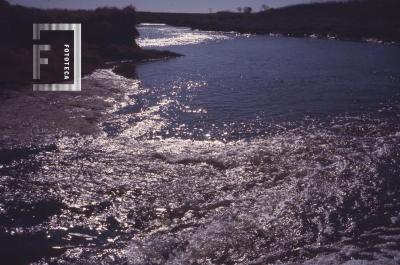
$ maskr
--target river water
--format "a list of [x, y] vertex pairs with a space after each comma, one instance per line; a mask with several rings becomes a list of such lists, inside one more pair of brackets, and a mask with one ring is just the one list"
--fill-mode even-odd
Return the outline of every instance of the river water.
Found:
[[[185, 56], [179, 58], [144, 63], [137, 66], [137, 76], [129, 79], [116, 75], [110, 70], [99, 70], [82, 80], [82, 87], [94, 92], [90, 96], [108, 103], [103, 109], [91, 101], [91, 115], [105, 116], [98, 124], [99, 132], [83, 136], [60, 133], [52, 140], [4, 148], [0, 153], [0, 252], [10, 264], [190, 264], [344, 264], [349, 265], [400, 264], [400, 48], [393, 46], [329, 40], [305, 39], [197, 31], [160, 25], [141, 25], [139, 43], [142, 47], [172, 50]], [[77, 99], [69, 106], [71, 115], [82, 115], [83, 102]], [[118, 99], [110, 97], [105, 91], [119, 94]]]

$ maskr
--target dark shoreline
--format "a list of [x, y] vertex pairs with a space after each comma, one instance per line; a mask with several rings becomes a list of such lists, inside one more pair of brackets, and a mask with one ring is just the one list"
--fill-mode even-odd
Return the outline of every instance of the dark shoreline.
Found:
[[297, 5], [276, 9], [271, 9], [257, 13], [248, 14], [229, 12], [222, 12], [206, 14], [162, 13], [137, 12], [137, 23], [161, 23], [173, 26], [182, 26], [202, 30], [260, 34], [271, 34], [292, 37], [304, 37], [313, 36], [324, 39], [334, 39], [348, 41], [352, 41], [392, 43], [400, 43], [400, 19], [395, 12], [400, 9], [400, 2], [395, 0], [367, 0], [363, 1], [353, 1], [342, 3], [338, 2], [318, 3]]
[[[98, 8], [94, 10], [81, 10], [39, 9], [10, 4], [4, 0], [0, 0], [0, 27], [2, 31], [3, 39], [0, 43], [0, 87], [0, 98], [7, 97], [10, 91], [16, 90], [21, 91], [31, 91], [32, 75], [32, 23], [81, 23], [82, 29], [82, 77], [90, 74], [97, 69], [110, 68], [109, 62], [115, 62], [110, 66], [115, 66], [117, 61], [130, 61], [129, 71], [118, 71], [127, 78], [135, 78], [135, 64], [139, 62], [177, 57], [181, 55], [169, 51], [151, 50], [143, 49], [137, 45], [135, 39], [140, 35], [135, 27], [136, 21], [136, 11], [132, 5], [121, 9], [110, 7]], [[63, 57], [62, 51], [57, 50], [50, 55], [50, 61], [56, 61], [55, 65], [46, 69], [41, 76], [45, 76], [44, 80], [51, 80], [57, 76], [62, 68], [57, 62], [61, 62]], [[65, 36], [56, 36], [55, 43], [64, 41]], [[123, 68], [129, 68], [125, 62]]]

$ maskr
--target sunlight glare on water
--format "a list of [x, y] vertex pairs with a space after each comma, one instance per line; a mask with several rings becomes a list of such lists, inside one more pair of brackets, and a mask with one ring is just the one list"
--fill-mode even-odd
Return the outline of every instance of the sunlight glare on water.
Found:
[[[234, 38], [227, 34], [192, 31], [160, 25], [141, 25], [141, 45], [172, 49], [187, 56], [174, 59], [138, 65], [138, 79], [125, 78], [108, 69], [99, 70], [82, 79], [85, 95], [65, 96], [61, 99], [77, 122], [65, 121], [65, 129], [50, 142], [34, 141], [0, 151], [0, 242], [7, 249], [20, 251], [21, 242], [30, 241], [28, 251], [19, 254], [35, 265], [55, 264], [88, 265], [108, 264], [149, 265], [225, 264], [244, 265], [284, 264], [325, 265], [399, 265], [400, 255], [400, 107], [398, 103], [398, 79], [388, 79], [387, 75], [400, 76], [395, 48], [328, 41], [260, 37]], [[336, 51], [335, 57], [312, 56], [311, 51]], [[375, 74], [363, 75], [384, 64], [386, 70]], [[95, 125], [99, 131], [84, 134], [86, 127]], [[52, 116], [44, 106], [40, 113], [43, 117]], [[360, 60], [374, 61], [360, 65]], [[360, 80], [354, 71], [363, 73]], [[82, 134], [66, 132], [72, 129]]]
[[174, 46], [181, 45], [198, 44], [206, 42], [231, 39], [235, 35], [226, 33], [220, 33], [200, 31], [194, 31], [187, 28], [176, 28], [158, 24], [152, 24], [147, 23], [143, 24], [139, 24], [138, 27], [139, 30], [145, 28], [145, 32], [136, 40], [139, 46], [143, 48], [160, 47]]

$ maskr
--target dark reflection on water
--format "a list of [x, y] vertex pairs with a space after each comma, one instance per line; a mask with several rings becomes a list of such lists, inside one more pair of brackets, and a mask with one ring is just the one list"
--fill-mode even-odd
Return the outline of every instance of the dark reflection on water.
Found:
[[[89, 136], [60, 136], [54, 143], [0, 150], [0, 257], [8, 264], [113, 264], [308, 264], [385, 265], [398, 264], [400, 259], [400, 111], [398, 103], [399, 81], [399, 50], [395, 47], [344, 42], [263, 37], [192, 31], [161, 26], [146, 26], [142, 44], [163, 47], [185, 54], [182, 58], [139, 65], [140, 84], [117, 76], [108, 70], [102, 70], [83, 80], [83, 86], [104, 89], [122, 88], [126, 94], [121, 101], [111, 105], [108, 118], [100, 123], [102, 133]], [[75, 112], [80, 107], [77, 100]]]

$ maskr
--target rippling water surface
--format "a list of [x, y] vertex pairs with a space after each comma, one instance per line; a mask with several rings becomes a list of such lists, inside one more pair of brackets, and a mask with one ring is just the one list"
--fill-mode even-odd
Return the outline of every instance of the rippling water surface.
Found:
[[[82, 86], [98, 91], [117, 91], [121, 96], [118, 101], [102, 96], [110, 104], [100, 113], [106, 117], [99, 125], [100, 133], [85, 136], [61, 135], [53, 142], [3, 149], [0, 154], [0, 253], [13, 263], [52, 264], [303, 264], [387, 265], [400, 263], [400, 110], [399, 104], [400, 80], [400, 51], [398, 47], [348, 42], [244, 35], [195, 31], [161, 25], [141, 25], [139, 43], [144, 47], [173, 50], [186, 56], [179, 58], [142, 64], [137, 67], [138, 79], [126, 79], [115, 74], [110, 70], [99, 70], [83, 80]], [[71, 113], [82, 113], [78, 99], [71, 107]], [[91, 111], [100, 112], [96, 104]]]

